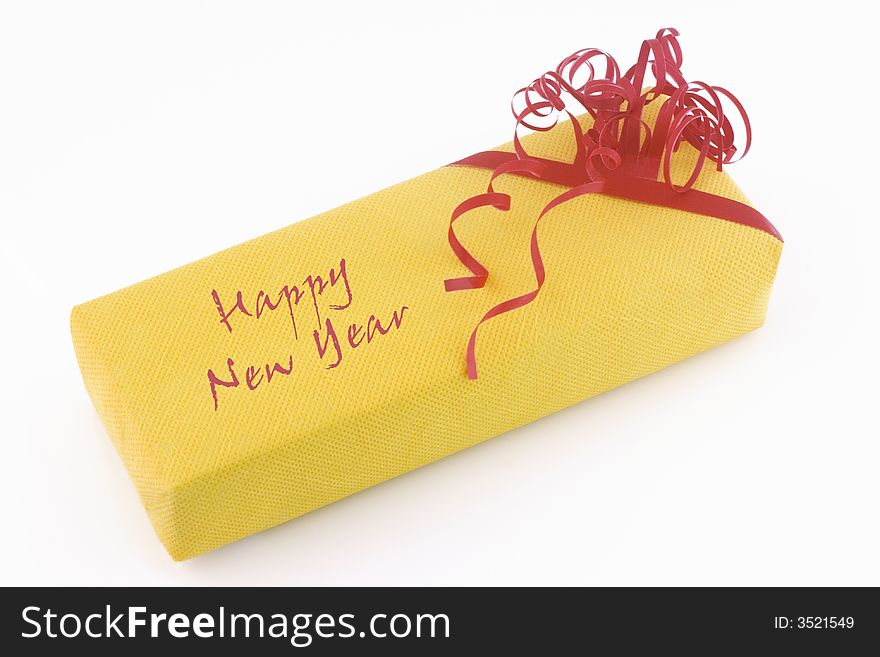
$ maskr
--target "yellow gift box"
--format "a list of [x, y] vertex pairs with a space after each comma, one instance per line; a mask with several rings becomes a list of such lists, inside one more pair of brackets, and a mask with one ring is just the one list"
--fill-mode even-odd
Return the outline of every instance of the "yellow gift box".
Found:
[[[540, 227], [540, 248], [548, 276], [535, 301], [482, 325], [475, 343], [481, 369], [475, 381], [466, 375], [465, 352], [476, 323], [491, 307], [535, 288], [535, 274], [528, 246], [537, 215], [564, 189], [557, 184], [521, 175], [498, 176], [493, 187], [513, 200], [507, 213], [489, 206], [474, 209], [454, 224], [457, 238], [490, 273], [481, 289], [447, 293], [443, 281], [467, 273], [448, 243], [451, 214], [463, 200], [485, 192], [491, 172], [476, 166], [446, 166], [343, 206], [74, 308], [71, 321], [75, 349], [87, 390], [133, 480], [158, 535], [174, 560], [186, 559], [283, 522], [681, 360], [762, 325], [782, 245], [776, 232], [683, 210], [601, 194], [577, 196], [549, 212]], [[567, 162], [576, 156], [575, 133], [561, 126], [522, 139], [522, 147], [537, 158]], [[748, 204], [728, 174], [706, 167], [700, 172], [693, 189]], [[700, 157], [698, 150], [683, 142], [672, 162], [672, 178], [686, 179]], [[586, 132], [594, 120], [589, 113], [578, 119]], [[495, 151], [515, 152], [513, 142]]]

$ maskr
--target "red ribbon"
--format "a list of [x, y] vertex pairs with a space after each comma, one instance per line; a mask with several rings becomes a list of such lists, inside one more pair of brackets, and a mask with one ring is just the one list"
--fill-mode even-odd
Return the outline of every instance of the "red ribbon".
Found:
[[[461, 202], [451, 214], [448, 237], [452, 250], [473, 275], [445, 280], [446, 291], [483, 288], [489, 276], [488, 270], [467, 251], [455, 234], [454, 223], [463, 215], [476, 208], [490, 206], [503, 211], [510, 210], [510, 195], [494, 191], [493, 182], [501, 175], [513, 173], [570, 188], [552, 199], [538, 215], [531, 233], [530, 252], [537, 285], [533, 290], [495, 305], [479, 320], [469, 339], [466, 359], [468, 378], [477, 379], [476, 340], [479, 327], [488, 320], [531, 303], [543, 287], [546, 273], [536, 234], [542, 218], [554, 208], [574, 198], [595, 193], [692, 212], [746, 225], [769, 233], [781, 241], [781, 235], [759, 211], [738, 201], [692, 189], [703, 167], [711, 160], [719, 170], [747, 154], [751, 143], [751, 127], [743, 105], [727, 89], [698, 82], [687, 83], [680, 71], [682, 55], [675, 28], [665, 28], [642, 44], [637, 63], [622, 75], [616, 61], [606, 52], [592, 48], [576, 52], [514, 95], [511, 106], [516, 122], [513, 153], [496, 151], [481, 152], [450, 165], [492, 169], [487, 191]], [[576, 152], [572, 163], [529, 156], [519, 137], [519, 126], [542, 133], [553, 129], [564, 111], [575, 136]], [[671, 159], [684, 140], [699, 152], [695, 167], [683, 185], [671, 179]], [[730, 102], [744, 127], [745, 143], [740, 156], [734, 142], [734, 128], [721, 102]], [[653, 131], [642, 118], [645, 105], [661, 101]], [[572, 110], [589, 112], [594, 124], [583, 132]], [[649, 71], [655, 83], [646, 89], [646, 75]]]

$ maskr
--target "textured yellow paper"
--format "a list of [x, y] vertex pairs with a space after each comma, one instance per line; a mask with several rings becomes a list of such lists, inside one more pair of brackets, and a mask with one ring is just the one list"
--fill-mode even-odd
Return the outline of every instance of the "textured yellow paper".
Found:
[[[71, 319], [74, 342], [85, 385], [136, 486], [161, 541], [175, 560], [186, 559], [285, 521], [692, 355], [762, 325], [782, 244], [768, 233], [719, 219], [597, 195], [578, 198], [558, 208], [542, 222], [539, 237], [549, 277], [536, 302], [484, 324], [476, 346], [481, 378], [467, 380], [464, 351], [470, 332], [487, 308], [535, 286], [527, 242], [538, 211], [562, 188], [516, 176], [503, 176], [495, 187], [512, 195], [510, 213], [484, 208], [470, 213], [455, 225], [462, 241], [491, 273], [485, 289], [446, 293], [442, 281], [468, 273], [449, 249], [446, 236], [451, 211], [462, 200], [485, 189], [490, 172], [472, 168], [444, 167], [328, 212], [74, 308]], [[563, 128], [526, 138], [530, 154], [570, 160], [571, 135]], [[696, 188], [747, 202], [728, 176], [706, 168]], [[241, 291], [241, 305], [223, 323], [216, 299], [228, 314]], [[238, 387], [211, 386], [210, 369], [217, 381], [238, 381]], [[685, 153], [676, 166], [687, 167], [693, 154]]]

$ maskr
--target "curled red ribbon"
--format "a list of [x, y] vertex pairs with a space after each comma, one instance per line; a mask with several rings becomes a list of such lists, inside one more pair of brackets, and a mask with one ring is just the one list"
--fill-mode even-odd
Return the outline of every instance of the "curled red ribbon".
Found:
[[[481, 152], [450, 165], [492, 169], [487, 191], [464, 200], [452, 212], [448, 233], [449, 246], [472, 275], [445, 280], [447, 292], [484, 287], [489, 271], [466, 250], [457, 237], [453, 226], [461, 216], [476, 208], [490, 206], [502, 211], [510, 210], [511, 196], [494, 191], [493, 183], [499, 176], [511, 173], [569, 187], [546, 205], [535, 221], [530, 238], [530, 252], [537, 285], [533, 290], [495, 305], [479, 321], [469, 337], [466, 359], [468, 378], [477, 379], [476, 341], [479, 328], [484, 322], [533, 302], [543, 286], [546, 274], [536, 235], [542, 218], [556, 207], [576, 197], [596, 193], [683, 210], [739, 223], [764, 231], [781, 240], [781, 236], [765, 217], [752, 207], [733, 200], [692, 189], [706, 162], [714, 162], [717, 170], [745, 156], [751, 146], [751, 127], [745, 109], [736, 97], [726, 89], [701, 82], [687, 82], [680, 71], [682, 56], [677, 29], [664, 28], [652, 39], [643, 41], [636, 64], [622, 75], [616, 61], [608, 53], [591, 47], [577, 52], [515, 94], [510, 105], [515, 118], [514, 153], [495, 151]], [[555, 128], [562, 113], [568, 116], [577, 147], [572, 163], [529, 156], [519, 137], [520, 126], [541, 133]], [[682, 185], [671, 179], [671, 161], [683, 141], [688, 143], [699, 152], [694, 169]], [[735, 144], [734, 127], [723, 107], [725, 101], [732, 105], [744, 128], [745, 141], [741, 154]], [[653, 102], [661, 102], [652, 131], [642, 117], [645, 106]], [[593, 126], [583, 132], [573, 112], [584, 110], [592, 116]], [[648, 73], [655, 84], [645, 87]]]

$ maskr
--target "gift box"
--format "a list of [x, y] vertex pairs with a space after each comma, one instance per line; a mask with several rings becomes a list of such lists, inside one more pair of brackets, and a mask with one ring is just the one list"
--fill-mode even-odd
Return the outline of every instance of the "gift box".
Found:
[[480, 152], [372, 195], [74, 308], [70, 324], [84, 384], [138, 491], [159, 538], [175, 560], [186, 559], [283, 522], [681, 360], [762, 325], [783, 240], [721, 168], [747, 151], [751, 128], [739, 101], [723, 88], [686, 82], [681, 73], [681, 52], [675, 30], [664, 30], [643, 43], [636, 65], [624, 72], [606, 52], [581, 50], [515, 94], [513, 142]]

